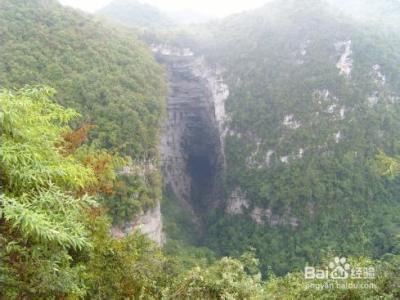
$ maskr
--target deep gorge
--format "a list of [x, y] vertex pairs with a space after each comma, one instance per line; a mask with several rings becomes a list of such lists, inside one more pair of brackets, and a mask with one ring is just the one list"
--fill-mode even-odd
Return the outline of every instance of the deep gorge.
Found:
[[165, 124], [165, 130], [161, 150], [163, 159], [163, 173], [166, 188], [173, 192], [184, 209], [190, 213], [194, 224], [200, 229], [205, 225], [207, 213], [218, 205], [221, 194], [221, 179], [224, 165], [223, 136], [223, 117], [220, 112], [228, 93], [227, 87], [223, 83], [217, 67], [208, 66], [203, 57], [198, 57], [188, 49], [180, 49], [163, 46], [154, 46], [153, 49], [159, 62], [165, 66], [169, 84], [169, 93], [167, 99], [167, 116]]

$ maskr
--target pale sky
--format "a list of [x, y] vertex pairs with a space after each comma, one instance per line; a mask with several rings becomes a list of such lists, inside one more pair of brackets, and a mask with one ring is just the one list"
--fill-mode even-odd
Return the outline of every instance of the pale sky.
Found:
[[[226, 16], [226, 15], [242, 11], [247, 9], [256, 8], [269, 0], [142, 0], [141, 2], [149, 3], [165, 11], [186, 11], [186, 10], [198, 13], [217, 16]], [[93, 12], [112, 1], [110, 0], [59, 0], [62, 4], [76, 7], [89, 12]]]

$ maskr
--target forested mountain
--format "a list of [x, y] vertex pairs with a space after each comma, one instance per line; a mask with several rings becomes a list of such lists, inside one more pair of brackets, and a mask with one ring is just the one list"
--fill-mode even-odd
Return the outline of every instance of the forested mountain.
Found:
[[[244, 298], [260, 295], [262, 290], [260, 277], [245, 271], [246, 259], [253, 266], [258, 264], [251, 254], [244, 260], [225, 259], [212, 264], [192, 253], [184, 257], [166, 257], [160, 247], [134, 229], [127, 237], [115, 237], [111, 235], [110, 217], [121, 217], [130, 217], [159, 198], [160, 186], [157, 167], [157, 147], [165, 92], [163, 70], [154, 60], [148, 48], [133, 35], [61, 6], [55, 1], [47, 0], [21, 1], [0, 1], [0, 34], [1, 38], [0, 85], [0, 299], [184, 299], [191, 293], [201, 298], [237, 296]], [[223, 280], [227, 273], [233, 276], [229, 282]], [[57, 87], [57, 91], [41, 84], [47, 84]], [[125, 176], [120, 174], [121, 168], [127, 168]], [[59, 104], [67, 105], [76, 109], [63, 107]], [[104, 207], [104, 197], [109, 200]], [[17, 88], [28, 85], [32, 87]]]
[[109, 18], [128, 26], [154, 27], [161, 28], [170, 27], [174, 25], [174, 23], [167, 15], [163, 13], [155, 7], [148, 4], [142, 3], [137, 0], [114, 0], [101, 9], [97, 12], [98, 14]]
[[[55, 0], [0, 0], [0, 299], [378, 299], [400, 299], [400, 227], [400, 71], [400, 39], [397, 34], [398, 2], [390, 0], [370, 1], [359, 10], [361, 0], [275, 0], [258, 9], [201, 25], [165, 30], [169, 23], [158, 11], [134, 1], [115, 1], [101, 13], [131, 27], [124, 28], [62, 6]], [[142, 224], [161, 231], [160, 198], [167, 244], [160, 238], [156, 244], [140, 232]], [[306, 278], [304, 269], [309, 266], [322, 267], [324, 275], [341, 266], [344, 277]]]
[[[304, 266], [308, 262], [317, 263], [325, 253], [332, 251], [349, 255], [359, 253], [376, 258], [398, 250], [395, 245], [400, 223], [398, 194], [399, 182], [383, 180], [376, 164], [376, 156], [380, 150], [397, 156], [400, 137], [400, 79], [398, 70], [400, 38], [383, 26], [371, 26], [342, 13], [325, 1], [271, 1], [259, 10], [232, 16], [204, 27], [192, 28], [188, 35], [180, 34], [169, 36], [170, 44], [179, 47], [191, 47], [196, 56], [204, 56], [210, 65], [216, 65], [223, 70], [222, 77], [230, 91], [225, 104], [226, 111], [224, 136], [226, 156], [225, 201], [221, 201], [219, 214], [211, 210], [205, 244], [223, 255], [233, 255], [251, 247], [256, 248], [265, 272], [270, 267], [279, 274]], [[370, 10], [378, 4], [385, 8], [385, 3], [372, 1]], [[157, 38], [147, 38], [152, 43], [158, 43]]]
[[[162, 69], [155, 61], [147, 46], [138, 40], [132, 32], [127, 32], [120, 28], [114, 28], [104, 24], [95, 18], [61, 6], [56, 0], [41, 0], [27, 1], [1, 0], [0, 5], [0, 53], [0, 87], [5, 88], [16, 88], [34, 84], [46, 84], [56, 89], [58, 93], [56, 97], [58, 103], [75, 109], [83, 115], [73, 126], [84, 129], [90, 127], [90, 143], [103, 147], [120, 154], [130, 156], [134, 162], [142, 168], [144, 164], [156, 164], [161, 122], [164, 109], [165, 82]], [[144, 180], [139, 176], [122, 176], [119, 190], [111, 195], [116, 198], [109, 203], [113, 213], [117, 215], [120, 221], [124, 218], [130, 218], [134, 212], [139, 212], [142, 207], [151, 207], [160, 197], [160, 182], [158, 172], [153, 172]], [[134, 193], [140, 193], [135, 202], [130, 196]]]
[[0, 66], [0, 83], [2, 87], [18, 87], [28, 84], [50, 84], [59, 90], [58, 100], [61, 104], [70, 106], [85, 114], [86, 121], [94, 125], [105, 124], [93, 130], [92, 140], [98, 144], [108, 148], [118, 148], [124, 154], [141, 157], [154, 155], [160, 116], [162, 112], [163, 98], [165, 90], [162, 69], [155, 62], [147, 47], [135, 38], [132, 33], [127, 33], [120, 29], [109, 27], [92, 17], [85, 16], [71, 9], [64, 8], [55, 1], [12, 1], [2, 0], [0, 4], [0, 28], [2, 36]]
[[[374, 162], [376, 154], [381, 150], [398, 155], [400, 136], [400, 80], [398, 68], [400, 39], [378, 27], [363, 26], [322, 1], [290, 1], [275, 1], [257, 11], [228, 18], [218, 28], [207, 56], [226, 69], [225, 75], [231, 93], [226, 103], [229, 119], [226, 141], [227, 161], [226, 181], [227, 191], [226, 213], [216, 219], [210, 228], [210, 243], [222, 253], [231, 254], [250, 245], [258, 249], [261, 261], [280, 274], [296, 266], [300, 268], [308, 261], [316, 262], [324, 251], [336, 251], [347, 255], [358, 253], [378, 257], [393, 251], [400, 224], [399, 215], [398, 182], [389, 182], [380, 178]], [[243, 206], [237, 210], [228, 210], [234, 204]]]

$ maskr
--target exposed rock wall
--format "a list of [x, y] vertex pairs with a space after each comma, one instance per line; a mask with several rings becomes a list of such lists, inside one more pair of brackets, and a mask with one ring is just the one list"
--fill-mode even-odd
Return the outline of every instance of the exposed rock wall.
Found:
[[339, 75], [343, 75], [347, 77], [350, 77], [353, 65], [353, 59], [351, 58], [352, 52], [351, 47], [352, 41], [350, 40], [346, 42], [339, 42], [335, 44], [337, 51], [343, 51], [338, 62], [336, 66], [340, 71]]
[[[160, 63], [166, 66], [169, 85], [169, 92], [167, 100], [167, 116], [164, 126], [164, 132], [161, 143], [162, 165], [165, 185], [171, 189], [186, 211], [191, 214], [194, 224], [201, 228], [204, 222], [203, 217], [219, 203], [219, 180], [225, 167], [224, 142], [227, 131], [226, 126], [225, 102], [229, 95], [229, 88], [223, 81], [221, 68], [208, 65], [203, 57], [195, 55], [190, 49], [169, 47], [164, 45], [154, 45], [152, 49]], [[165, 238], [160, 205], [159, 201], [155, 208], [141, 214], [120, 228], [113, 228], [113, 236], [121, 236], [138, 229], [159, 244], [164, 244]], [[139, 170], [122, 170], [126, 174], [132, 173], [140, 174], [150, 168], [141, 170], [139, 165]], [[150, 164], [152, 172], [156, 168], [155, 164]]]
[[143, 214], [139, 215], [135, 221], [128, 230], [132, 230], [137, 226], [143, 234], [147, 234], [150, 238], [160, 245], [163, 245], [165, 242], [165, 235], [163, 231], [163, 226], [161, 212], [160, 202], [158, 202], [156, 206], [152, 209]]
[[135, 217], [132, 221], [125, 224], [123, 228], [119, 227], [113, 227], [111, 232], [114, 237], [121, 238], [135, 230], [140, 230], [141, 233], [146, 235], [155, 242], [162, 246], [165, 242], [165, 235], [163, 231], [163, 225], [162, 220], [160, 203], [158, 201], [157, 206]]
[[191, 50], [158, 45], [152, 47], [159, 62], [165, 65], [169, 82], [169, 93], [167, 103], [168, 116], [165, 125], [165, 130], [161, 150], [163, 161], [163, 169], [165, 185], [171, 189], [180, 201], [183, 207], [192, 215], [194, 222], [200, 226], [203, 222], [202, 217], [206, 215], [209, 210], [218, 205], [219, 191], [219, 179], [224, 167], [224, 141], [226, 116], [225, 115], [225, 101], [229, 95], [229, 90], [222, 78], [222, 70], [214, 66], [209, 66], [203, 58], [194, 54]]
[[298, 218], [290, 214], [290, 210], [286, 211], [286, 215], [282, 215], [274, 214], [271, 208], [263, 208], [256, 206], [252, 207], [251, 202], [247, 196], [245, 192], [243, 192], [241, 188], [237, 187], [231, 194], [228, 200], [227, 206], [225, 212], [230, 215], [244, 215], [248, 214], [255, 223], [259, 225], [265, 225], [267, 224], [272, 227], [285, 226], [289, 226], [293, 228], [298, 228], [299, 224]]
[[[158, 200], [154, 208], [147, 210], [136, 216], [130, 221], [122, 225], [124, 226], [116, 226], [112, 228], [112, 235], [120, 238], [131, 233], [135, 230], [140, 230], [141, 233], [146, 235], [161, 246], [165, 243], [165, 234], [163, 230], [163, 225], [160, 201]], [[145, 179], [146, 177], [155, 172], [159, 172], [159, 168], [154, 161], [146, 161], [142, 162], [137, 162], [132, 166], [123, 168], [120, 172], [126, 176], [133, 176], [138, 175]]]

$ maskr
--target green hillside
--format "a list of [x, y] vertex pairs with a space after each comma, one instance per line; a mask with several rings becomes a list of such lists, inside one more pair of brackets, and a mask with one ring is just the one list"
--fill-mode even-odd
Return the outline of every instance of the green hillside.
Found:
[[[306, 263], [317, 263], [325, 253], [332, 252], [344, 255], [362, 254], [378, 258], [388, 252], [393, 252], [400, 224], [399, 215], [398, 182], [389, 182], [381, 178], [376, 163], [376, 155], [381, 150], [391, 154], [399, 154], [400, 129], [400, 101], [399, 53], [400, 39], [379, 27], [362, 26], [355, 20], [342, 14], [325, 1], [274, 1], [255, 11], [233, 16], [200, 29], [194, 36], [174, 40], [177, 45], [188, 44], [211, 62], [224, 68], [224, 78], [231, 92], [226, 104], [228, 118], [226, 142], [227, 167], [225, 180], [226, 196], [220, 210], [209, 223], [208, 239], [204, 243], [223, 255], [233, 255], [252, 247], [256, 248], [265, 273], [270, 266], [273, 271], [281, 274], [297, 268], [302, 269]], [[239, 193], [243, 205], [240, 213], [227, 211]]]
[[117, 149], [122, 153], [139, 159], [154, 156], [158, 139], [159, 121], [162, 114], [165, 89], [162, 69], [155, 62], [148, 48], [131, 34], [120, 29], [107, 26], [94, 18], [63, 7], [55, 1], [14, 1], [2, 0], [0, 4], [0, 33], [2, 40], [0, 47], [0, 86], [4, 88], [19, 87], [28, 84], [49, 84], [59, 91], [57, 98], [60, 104], [67, 105], [76, 109], [85, 115], [85, 121], [95, 125], [102, 125], [94, 129], [91, 137], [92, 141], [106, 148]]
[[[164, 30], [169, 21], [152, 8], [133, 1], [114, 1], [106, 10], [127, 25], [149, 27], [139, 36], [134, 28], [128, 29], [62, 6], [55, 0], [0, 0], [0, 299], [213, 299], [263, 300], [268, 299], [341, 299], [345, 300], [400, 299], [400, 57], [397, 19], [400, 15], [398, 1], [376, 0], [362, 3], [358, 0], [270, 0], [264, 7], [204, 25], [191, 26], [175, 31]], [[140, 232], [141, 226], [149, 225], [167, 236], [166, 245], [159, 245]], [[165, 198], [160, 215], [149, 214], [138, 221], [133, 217], [153, 207]], [[320, 277], [307, 278], [309, 268], [321, 271]], [[218, 124], [216, 104], [209, 100], [219, 101], [218, 113], [227, 113]], [[162, 162], [166, 182], [163, 196]], [[172, 158], [167, 165], [161, 157]]]
[[[137, 39], [132, 32], [105, 24], [95, 18], [61, 6], [57, 1], [14, 1], [2, 0], [0, 4], [0, 53], [0, 88], [19, 88], [26, 85], [43, 84], [53, 87], [58, 91], [56, 98], [58, 103], [75, 109], [84, 116], [75, 122], [74, 128], [87, 124], [91, 126], [89, 143], [132, 158], [134, 164], [155, 164], [158, 157], [158, 148], [161, 122], [164, 111], [165, 83], [163, 69], [155, 62], [148, 47]], [[160, 197], [161, 186], [158, 172], [154, 172], [145, 178], [138, 176], [122, 176], [117, 190], [105, 198], [116, 222], [122, 223], [143, 208], [151, 207]]]

